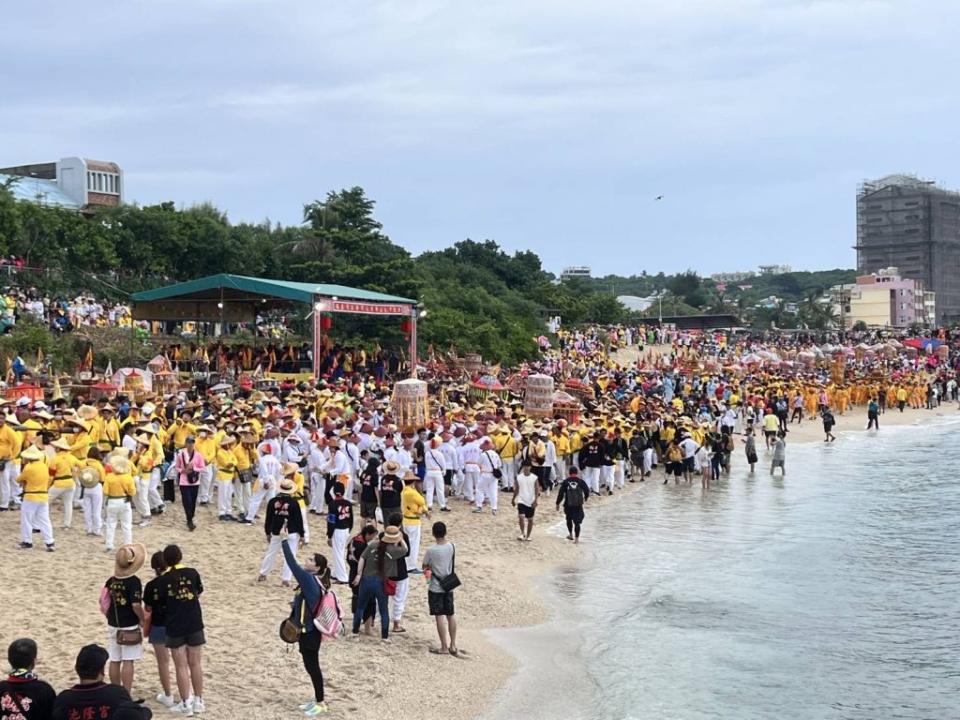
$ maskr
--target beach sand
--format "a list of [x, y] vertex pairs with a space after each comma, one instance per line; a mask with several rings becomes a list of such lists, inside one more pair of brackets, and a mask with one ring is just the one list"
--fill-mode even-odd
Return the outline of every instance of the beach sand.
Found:
[[[405, 621], [407, 631], [385, 647], [375, 638], [324, 643], [321, 660], [332, 717], [370, 718], [413, 717], [465, 720], [484, 714], [495, 702], [499, 691], [519, 662], [487, 636], [485, 629], [538, 625], [551, 616], [535, 581], [554, 569], [577, 562], [579, 549], [547, 529], [561, 520], [550, 497], [541, 502], [532, 543], [517, 542], [516, 516], [505, 493], [501, 493], [499, 516], [471, 514], [468, 504], [454, 499], [451, 512], [432, 516], [445, 521], [458, 548], [457, 569], [465, 585], [455, 593], [463, 658], [429, 655], [428, 648], [436, 643], [435, 628], [426, 608], [426, 586], [422, 577], [413, 576]], [[311, 698], [310, 685], [295, 647], [282, 644], [276, 630], [287, 612], [291, 591], [280, 587], [279, 563], [267, 583], [255, 583], [264, 546], [262, 527], [217, 522], [213, 509], [201, 508], [197, 532], [187, 533], [179, 505], [144, 529], [134, 528], [134, 537], [152, 552], [173, 541], [183, 546], [186, 563], [199, 569], [206, 589], [202, 599], [208, 642], [205, 652], [208, 718], [297, 718], [296, 705]], [[105, 552], [102, 539], [84, 536], [81, 511], [75, 513], [73, 530], [61, 531], [62, 512], [58, 504], [51, 511], [57, 542], [56, 553], [19, 549], [19, 512], [0, 513], [0, 647], [21, 636], [33, 637], [40, 645], [39, 673], [59, 690], [74, 683], [72, 667], [79, 647], [92, 642], [105, 643], [107, 631], [97, 603], [101, 585], [112, 572], [113, 555]], [[153, 653], [148, 648], [137, 669], [133, 695], [152, 701], [159, 689]], [[881, 417], [881, 426], [919, 423], [957, 412], [951, 403], [933, 411], [888, 412]], [[787, 442], [823, 440], [819, 421], [792, 427]], [[859, 408], [838, 419], [839, 444], [845, 431], [863, 431], [866, 412]], [[619, 501], [619, 495], [590, 500], [585, 538], [597, 530], [596, 507]], [[328, 552], [321, 519], [310, 515], [315, 540], [302, 552]], [[349, 609], [349, 591], [337, 591], [345, 608]], [[764, 471], [767, 459], [761, 444], [759, 473]], [[139, 574], [144, 584], [153, 575], [147, 566]]]

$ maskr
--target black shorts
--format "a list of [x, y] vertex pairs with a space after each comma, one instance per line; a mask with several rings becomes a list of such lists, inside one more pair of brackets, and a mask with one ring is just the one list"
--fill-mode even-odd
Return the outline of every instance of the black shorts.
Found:
[[534, 507], [519, 503], [517, 507], [518, 507], [518, 515], [525, 518], [530, 519], [534, 518], [535, 511]]
[[205, 636], [202, 629], [184, 636], [172, 636], [168, 635], [166, 639], [166, 647], [169, 649], [176, 649], [185, 645], [192, 647], [198, 647], [205, 644]]
[[576, 524], [582, 524], [584, 520], [584, 511], [582, 507], [566, 507], [564, 510], [566, 519], [571, 521]]
[[765, 437], [769, 438], [773, 438], [776, 437], [777, 431], [773, 430], [764, 430]]
[[452, 616], [455, 614], [454, 609], [454, 601], [453, 592], [438, 592], [428, 591], [429, 614], [432, 616]]
[[[377, 502], [365, 502], [361, 501], [360, 516], [365, 519], [374, 519], [376, 514]], [[385, 522], [386, 518], [384, 518]]]
[[689, 473], [695, 472], [695, 457], [689, 457], [684, 459], [683, 464], [685, 470]]

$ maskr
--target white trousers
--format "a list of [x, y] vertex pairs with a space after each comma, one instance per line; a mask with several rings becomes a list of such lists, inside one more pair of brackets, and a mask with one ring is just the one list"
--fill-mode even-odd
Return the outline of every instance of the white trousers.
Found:
[[25, 500], [22, 502], [20, 519], [22, 540], [25, 543], [32, 544], [32, 533], [35, 528], [40, 530], [43, 541], [46, 545], [54, 545], [53, 529], [50, 520], [48, 503], [44, 502]]
[[625, 460], [614, 460], [613, 473], [614, 482], [618, 488], [623, 488], [625, 485]]
[[554, 463], [553, 468], [555, 474], [553, 480], [555, 485], [561, 483], [566, 477], [566, 463], [564, 459], [560, 458]]
[[475, 490], [478, 485], [480, 477], [479, 466], [475, 465], [467, 465], [464, 470], [463, 495], [471, 502], [474, 500]]
[[452, 492], [453, 496], [460, 496], [464, 483], [464, 473], [462, 469], [454, 470], [452, 481]]
[[[282, 554], [282, 547], [281, 549], [282, 538], [277, 535], [272, 536], [260, 568], [260, 575], [267, 576], [272, 570], [277, 556]], [[289, 545], [295, 557], [299, 547], [299, 535], [296, 533], [289, 533]], [[293, 575], [290, 568], [284, 560], [281, 575], [281, 580], [286, 582], [290, 581]]]
[[409, 588], [409, 578], [396, 581], [396, 593], [391, 599], [391, 618], [396, 624], [401, 621], [406, 604]]
[[508, 490], [512, 490], [514, 485], [516, 473], [516, 457], [502, 459], [502, 471], [503, 475], [502, 480], [503, 487]]
[[4, 470], [0, 474], [0, 507], [9, 508], [11, 504], [15, 505], [19, 503], [18, 498], [20, 491], [20, 487], [16, 480], [20, 472], [20, 464], [11, 460], [6, 462]]
[[209, 502], [212, 485], [215, 475], [215, 466], [212, 464], [206, 464], [204, 470], [199, 473], [200, 487], [198, 494], [198, 502], [202, 503]]
[[406, 566], [408, 571], [418, 568], [418, 558], [421, 540], [421, 525], [403, 525], [402, 529], [408, 536], [410, 542], [409, 547], [409, 554], [406, 559]]
[[258, 511], [261, 504], [266, 501], [267, 502], [276, 495], [276, 484], [271, 482], [271, 488], [264, 489], [262, 481], [258, 481], [257, 485], [257, 489], [252, 495], [249, 506], [247, 515], [248, 519], [253, 519]]
[[588, 467], [583, 470], [583, 479], [591, 492], [599, 494], [600, 486], [600, 475], [601, 469], [598, 467]]
[[603, 465], [600, 469], [600, 476], [601, 484], [605, 486], [608, 490], [612, 490], [614, 487], [614, 466]]
[[116, 547], [114, 543], [117, 524], [120, 523], [122, 531], [122, 544], [128, 544], [133, 541], [132, 522], [132, 504], [121, 498], [107, 499], [106, 508], [106, 519], [105, 538], [106, 548], [111, 551]]
[[218, 511], [219, 515], [230, 515], [232, 512], [233, 480], [218, 480], [216, 485], [218, 497]]
[[102, 485], [98, 484], [92, 488], [83, 488], [83, 497], [81, 501], [84, 517], [85, 530], [89, 533], [101, 534], [103, 530], [103, 496]]
[[485, 499], [489, 501], [492, 511], [498, 510], [498, 489], [497, 480], [491, 473], [481, 473], [476, 494], [476, 507], [481, 509]]
[[235, 480], [233, 485], [234, 499], [238, 512], [245, 517], [249, 511], [249, 508], [252, 497], [252, 483]]
[[436, 470], [426, 471], [424, 482], [425, 498], [428, 509], [432, 509], [434, 495], [437, 502], [440, 507], [446, 507], [445, 490], [443, 475], [442, 471]]
[[347, 547], [350, 541], [350, 530], [346, 529], [335, 529], [331, 538], [332, 554], [332, 565], [331, 574], [333, 578], [341, 582], [348, 582], [349, 578], [349, 573], [346, 559]]
[[324, 498], [326, 487], [326, 479], [323, 473], [318, 471], [312, 471], [310, 474], [310, 503], [309, 508], [320, 514], [325, 514], [324, 503]]
[[150, 474], [148, 489], [148, 498], [149, 508], [156, 509], [161, 507], [165, 504], [159, 491], [162, 478], [160, 467], [154, 467]]
[[150, 476], [138, 476], [135, 479], [136, 493], [134, 497], [134, 502], [136, 509], [142, 520], [150, 520], [150, 514], [149, 491], [150, 480]]
[[61, 500], [63, 508], [63, 528], [70, 528], [72, 523], [74, 504], [75, 487], [72, 484], [68, 487], [51, 487], [49, 491], [49, 504], [51, 507], [56, 500]]

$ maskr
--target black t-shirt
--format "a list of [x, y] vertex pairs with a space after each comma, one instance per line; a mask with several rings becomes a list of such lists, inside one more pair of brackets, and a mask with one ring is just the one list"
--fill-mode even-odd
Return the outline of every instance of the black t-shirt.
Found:
[[142, 585], [140, 580], [136, 575], [124, 578], [111, 577], [105, 584], [109, 590], [111, 601], [107, 616], [108, 625], [112, 627], [131, 627], [139, 624], [139, 619], [133, 609], [133, 605], [142, 603]]
[[199, 596], [204, 592], [199, 572], [192, 568], [178, 566], [166, 572], [160, 579], [162, 582], [160, 592], [161, 603], [164, 607], [164, 612], [166, 619], [166, 632], [168, 637], [183, 637], [201, 631], [204, 627]]
[[161, 577], [157, 577], [150, 580], [144, 588], [143, 595], [143, 603], [151, 610], [151, 625], [157, 627], [165, 627], [165, 608], [160, 595], [161, 582]]
[[377, 503], [377, 498], [376, 492], [377, 486], [377, 476], [376, 469], [371, 470], [368, 468], [361, 477], [361, 491], [360, 498], [362, 503]]
[[357, 574], [359, 561], [367, 547], [367, 543], [361, 533], [351, 539], [348, 553], [349, 581], [352, 583]]
[[12, 676], [4, 681], [0, 681], [0, 717], [4, 720], [49, 720], [52, 714], [56, 693], [48, 683], [35, 678], [28, 679]]
[[[396, 568], [396, 572], [390, 576], [392, 580], [401, 581], [408, 578], [408, 572], [406, 566], [405, 558], [409, 555], [410, 540], [407, 534], [401, 530], [402, 537], [407, 548], [406, 552], [399, 558], [395, 564]], [[380, 534], [381, 540], [383, 534]]]
[[85, 720], [89, 718], [95, 720], [146, 720], [152, 717], [152, 712], [144, 706], [133, 702], [128, 692], [121, 686], [100, 682], [84, 685], [77, 685], [60, 693], [54, 703], [53, 720]]
[[[403, 490], [403, 484], [401, 480], [395, 476], [386, 476], [383, 480], [381, 487], [381, 506], [387, 508], [401, 507], [401, 494]], [[388, 520], [385, 516], [384, 520]]]

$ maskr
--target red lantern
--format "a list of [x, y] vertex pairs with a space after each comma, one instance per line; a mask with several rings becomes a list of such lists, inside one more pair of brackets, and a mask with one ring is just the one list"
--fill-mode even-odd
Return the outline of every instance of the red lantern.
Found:
[[408, 318], [404, 318], [401, 322], [401, 328], [402, 332], [406, 335], [410, 334], [412, 330], [412, 320]]
[[332, 317], [328, 315], [323, 315], [320, 320], [320, 326], [323, 331], [329, 331], [332, 327]]

